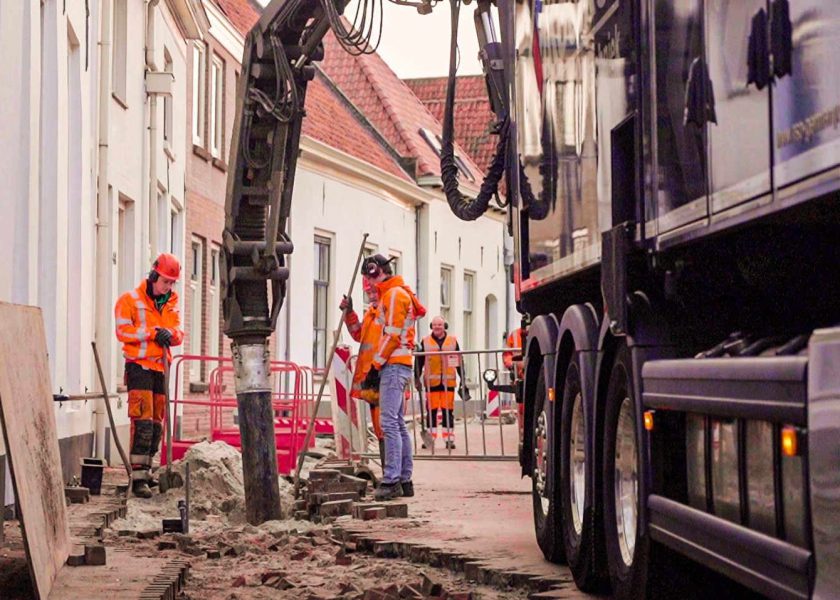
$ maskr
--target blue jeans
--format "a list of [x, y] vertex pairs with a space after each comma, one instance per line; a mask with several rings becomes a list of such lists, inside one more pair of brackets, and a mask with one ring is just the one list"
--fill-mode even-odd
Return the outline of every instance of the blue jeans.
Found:
[[412, 478], [413, 464], [411, 440], [404, 421], [404, 390], [412, 372], [410, 367], [397, 364], [388, 364], [381, 369], [380, 390], [380, 418], [385, 440], [385, 462], [383, 482], [390, 484], [402, 481], [408, 481]]

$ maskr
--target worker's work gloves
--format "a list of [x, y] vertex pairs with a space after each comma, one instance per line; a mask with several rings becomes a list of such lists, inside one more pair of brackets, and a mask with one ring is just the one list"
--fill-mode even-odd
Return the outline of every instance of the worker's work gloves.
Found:
[[414, 381], [414, 386], [417, 392], [422, 392], [423, 388], [422, 381], [420, 377], [419, 376], [415, 376]]
[[163, 347], [170, 347], [172, 340], [172, 333], [168, 329], [164, 328], [157, 328], [154, 339], [155, 343]]
[[461, 399], [465, 402], [469, 401], [473, 398], [471, 398], [471, 394], [469, 389], [464, 387], [462, 387], [458, 390], [458, 394]]
[[344, 294], [339, 306], [340, 310], [344, 311], [348, 313], [353, 311], [353, 303], [352, 298]]
[[362, 390], [371, 389], [379, 389], [380, 383], [380, 375], [379, 370], [372, 366], [369, 370], [366, 376], [361, 385]]

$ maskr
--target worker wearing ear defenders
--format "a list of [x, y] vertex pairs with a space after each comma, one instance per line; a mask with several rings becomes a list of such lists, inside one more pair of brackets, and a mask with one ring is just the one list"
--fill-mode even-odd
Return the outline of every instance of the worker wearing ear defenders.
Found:
[[123, 354], [125, 358], [125, 379], [128, 390], [128, 410], [130, 421], [130, 459], [132, 470], [132, 491], [137, 496], [147, 498], [151, 496], [150, 488], [152, 459], [157, 452], [162, 436], [165, 405], [164, 362], [171, 360], [170, 346], [179, 346], [185, 337], [180, 325], [178, 297], [173, 288], [180, 276], [180, 263], [173, 254], [163, 253], [156, 259], [148, 276], [135, 289], [120, 296], [115, 307], [116, 336], [123, 345]]
[[458, 340], [454, 335], [448, 333], [448, 324], [442, 316], [435, 316], [430, 323], [431, 333], [421, 341], [420, 352], [435, 354], [417, 356], [415, 363], [415, 386], [419, 391], [425, 388], [429, 412], [428, 426], [432, 434], [433, 444], [438, 436], [438, 427], [437, 418], [439, 410], [442, 418], [440, 437], [444, 440], [446, 449], [455, 449], [454, 418], [454, 400], [457, 383], [455, 374], [459, 377], [466, 392], [461, 398], [469, 401], [469, 392], [463, 385], [464, 377], [461, 355], [446, 353], [460, 351]]

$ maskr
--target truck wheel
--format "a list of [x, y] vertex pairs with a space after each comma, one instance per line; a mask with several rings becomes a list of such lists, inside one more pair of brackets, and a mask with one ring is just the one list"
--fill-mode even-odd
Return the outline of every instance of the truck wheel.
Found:
[[638, 439], [636, 433], [636, 414], [633, 396], [630, 353], [627, 348], [621, 348], [617, 354], [609, 382], [605, 409], [603, 483], [604, 528], [609, 574], [614, 597], [618, 599], [646, 597], [647, 576], [650, 566], [650, 547], [647, 539], [638, 539], [639, 522], [643, 517], [638, 482], [642, 475], [640, 467]]
[[587, 432], [584, 417], [584, 407], [581, 386], [579, 355], [574, 353], [565, 374], [559, 423], [560, 439], [559, 466], [558, 470], [561, 534], [565, 556], [578, 588], [587, 592], [602, 591], [604, 581], [603, 574], [598, 572], [596, 557], [596, 544], [601, 536], [601, 523], [596, 521], [591, 502], [587, 504], [588, 488], [592, 480], [593, 458], [587, 450]]
[[[550, 438], [549, 415], [546, 399], [547, 394], [544, 375], [541, 368], [537, 383], [534, 401], [532, 436], [532, 494], [535, 531], [538, 544], [546, 559], [552, 562], [559, 563], [564, 561], [562, 542], [558, 536], [559, 530], [558, 517], [557, 486], [548, 484], [554, 474], [548, 469], [549, 445]], [[555, 493], [549, 493], [548, 489], [553, 489]]]

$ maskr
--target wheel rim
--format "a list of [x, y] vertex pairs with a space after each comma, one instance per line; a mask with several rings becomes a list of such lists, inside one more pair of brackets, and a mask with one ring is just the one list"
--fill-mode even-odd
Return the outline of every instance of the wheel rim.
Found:
[[637, 479], [637, 456], [635, 422], [632, 403], [629, 397], [625, 397], [622, 402], [619, 413], [616, 434], [615, 457], [615, 482], [614, 486], [617, 530], [622, 559], [627, 566], [631, 566], [635, 547], [638, 509]]
[[585, 454], [584, 443], [585, 435], [581, 392], [578, 392], [574, 398], [570, 430], [570, 441], [569, 480], [571, 484], [570, 495], [572, 522], [576, 534], [580, 535], [582, 531], [584, 504], [585, 482]]
[[539, 496], [542, 510], [544, 515], [548, 513], [550, 502], [547, 497], [546, 490], [547, 462], [547, 417], [544, 409], [538, 417], [535, 433], [534, 456], [534, 479], [536, 490]]

